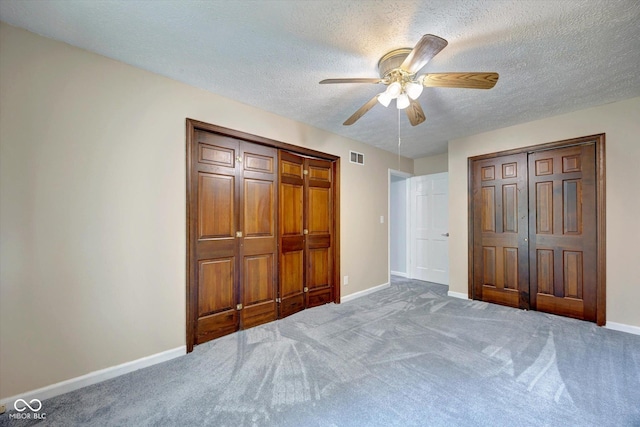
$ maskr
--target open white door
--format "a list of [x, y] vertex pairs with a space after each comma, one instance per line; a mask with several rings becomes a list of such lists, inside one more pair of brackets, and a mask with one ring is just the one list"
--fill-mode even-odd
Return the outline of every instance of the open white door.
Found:
[[410, 178], [410, 209], [411, 213], [410, 230], [411, 264], [410, 273], [412, 278], [441, 284], [449, 284], [448, 239], [449, 234], [448, 225], [448, 172], [436, 174], [420, 176]]

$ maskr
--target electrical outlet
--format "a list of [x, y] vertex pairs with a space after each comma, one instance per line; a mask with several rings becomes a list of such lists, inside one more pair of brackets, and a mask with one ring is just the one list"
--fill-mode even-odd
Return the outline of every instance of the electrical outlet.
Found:
[[345, 285], [345, 286], [349, 284], [349, 276], [347, 275], [345, 275], [343, 279], [343, 285]]
[[380, 224], [384, 224], [384, 217], [382, 214], [380, 217]]

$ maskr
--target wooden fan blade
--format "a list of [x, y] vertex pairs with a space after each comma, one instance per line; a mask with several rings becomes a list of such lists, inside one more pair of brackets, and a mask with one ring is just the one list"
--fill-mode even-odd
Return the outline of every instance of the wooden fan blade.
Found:
[[425, 121], [426, 119], [425, 115], [421, 107], [420, 103], [416, 100], [410, 100], [410, 105], [405, 110], [409, 120], [412, 126], [415, 126]]
[[354, 123], [360, 118], [377, 104], [378, 95], [376, 95], [359, 109], [342, 124], [348, 126]]
[[370, 83], [374, 84], [383, 82], [383, 80], [379, 78], [339, 78], [337, 79], [325, 79], [319, 82], [319, 84], [325, 84], [346, 83]]
[[498, 80], [500, 74], [493, 72], [469, 72], [467, 73], [434, 73], [426, 74], [423, 78], [423, 86], [428, 87], [467, 88], [476, 89], [490, 89], [494, 87]]
[[448, 42], [444, 39], [434, 35], [426, 34], [420, 40], [409, 54], [404, 60], [400, 67], [402, 69], [413, 75], [426, 65], [429, 60], [447, 46]]

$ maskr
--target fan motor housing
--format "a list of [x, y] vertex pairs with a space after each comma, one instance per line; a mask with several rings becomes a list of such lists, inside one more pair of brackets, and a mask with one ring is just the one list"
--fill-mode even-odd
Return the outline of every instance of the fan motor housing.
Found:
[[412, 48], [401, 48], [389, 52], [380, 58], [378, 65], [380, 76], [381, 78], [385, 78], [393, 71], [400, 68], [402, 63], [412, 50]]

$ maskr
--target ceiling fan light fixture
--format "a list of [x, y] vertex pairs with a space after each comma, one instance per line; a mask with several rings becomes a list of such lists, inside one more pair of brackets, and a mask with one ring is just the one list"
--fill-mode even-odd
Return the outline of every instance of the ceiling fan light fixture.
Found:
[[410, 104], [409, 98], [407, 94], [406, 93], [402, 93], [397, 97], [396, 102], [397, 109], [406, 109]]
[[393, 99], [398, 97], [401, 94], [402, 90], [402, 86], [400, 82], [396, 81], [395, 81], [389, 85], [385, 92], [387, 94]]
[[494, 87], [500, 76], [495, 72], [466, 72], [417, 74], [434, 56], [447, 46], [447, 40], [431, 34], [425, 34], [413, 48], [405, 48], [395, 49], [382, 56], [378, 62], [378, 69], [380, 78], [348, 78], [326, 79], [319, 82], [320, 84], [337, 83], [358, 83], [381, 84], [387, 86], [383, 92], [376, 94], [347, 119], [343, 124], [348, 126], [353, 124], [374, 107], [378, 102], [386, 107], [390, 104], [392, 99], [396, 99], [397, 110], [404, 109], [411, 125], [416, 126], [425, 121], [425, 116], [418, 99], [425, 87], [459, 88], [478, 89], [490, 89]]
[[380, 93], [377, 98], [378, 102], [384, 106], [384, 107], [388, 107], [392, 99], [392, 98], [386, 91], [381, 93]]
[[423, 85], [416, 82], [410, 82], [405, 85], [405, 90], [407, 94], [411, 99], [416, 100], [421, 94], [423, 90]]

